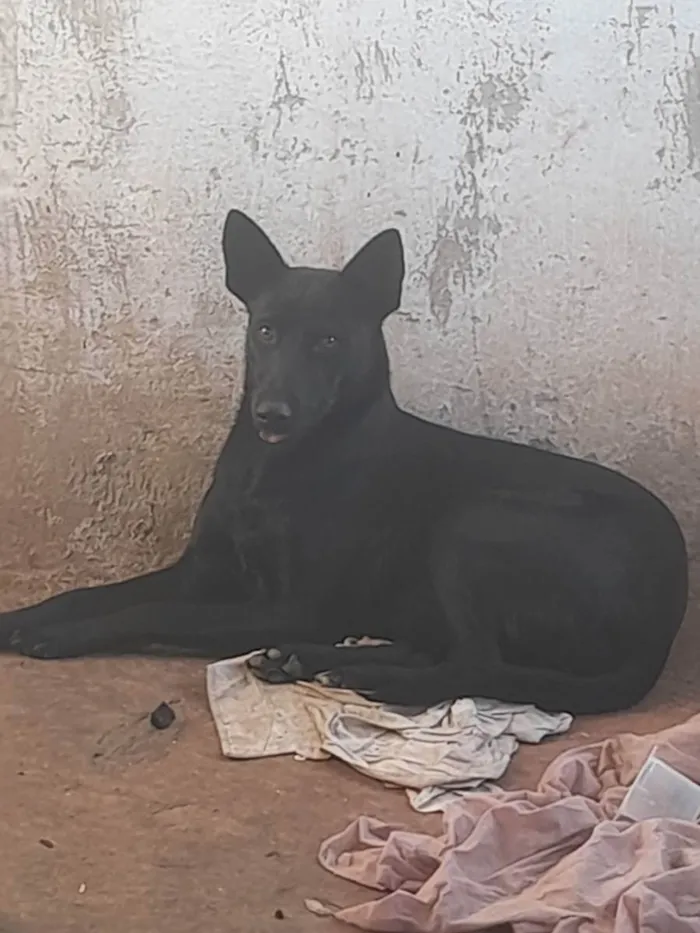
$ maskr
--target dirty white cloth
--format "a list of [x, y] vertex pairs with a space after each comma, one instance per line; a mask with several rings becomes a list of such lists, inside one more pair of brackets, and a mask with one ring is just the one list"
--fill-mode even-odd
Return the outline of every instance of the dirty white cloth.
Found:
[[327, 688], [312, 683], [268, 684], [257, 680], [244, 663], [251, 654], [207, 666], [207, 694], [224, 756], [245, 759], [292, 754], [301, 759], [339, 758], [363, 774], [406, 789], [412, 806], [420, 812], [440, 811], [470, 790], [502, 776], [520, 742], [536, 743], [546, 736], [567, 731], [573, 718], [565, 713], [547, 714], [532, 706], [508, 704], [482, 699], [462, 699], [415, 712], [376, 704], [350, 691]]

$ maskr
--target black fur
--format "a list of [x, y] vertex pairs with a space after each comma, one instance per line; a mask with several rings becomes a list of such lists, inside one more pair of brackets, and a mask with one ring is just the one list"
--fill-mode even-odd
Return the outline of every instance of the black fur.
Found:
[[[341, 272], [288, 266], [260, 228], [236, 210], [227, 216], [223, 240], [227, 286], [249, 309], [245, 389], [237, 420], [223, 448], [185, 553], [172, 567], [129, 581], [65, 593], [42, 604], [0, 615], [0, 647], [41, 658], [156, 651], [222, 658], [266, 647], [250, 664], [258, 676], [274, 681], [319, 677], [322, 682], [350, 687], [388, 702], [420, 706], [463, 695], [480, 695], [582, 713], [626, 708], [642, 698], [658, 678], [686, 610], [687, 560], [683, 537], [674, 517], [656, 497], [626, 477], [598, 465], [507, 442], [469, 435], [426, 422], [400, 410], [394, 401], [381, 322], [399, 306], [405, 269], [399, 232], [390, 229], [371, 240]], [[390, 646], [334, 648], [344, 636], [366, 634], [392, 640]]]

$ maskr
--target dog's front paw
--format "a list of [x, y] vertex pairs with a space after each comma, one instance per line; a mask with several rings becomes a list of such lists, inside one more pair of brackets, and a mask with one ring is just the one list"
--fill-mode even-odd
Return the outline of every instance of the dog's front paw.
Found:
[[45, 660], [77, 657], [86, 653], [85, 646], [81, 644], [79, 639], [72, 638], [69, 634], [50, 628], [25, 624], [20, 626], [11, 637], [11, 647], [19, 653], [25, 656]]
[[49, 636], [44, 637], [40, 632], [28, 637], [17, 635], [13, 640], [12, 647], [24, 656], [40, 659], [55, 659], [70, 656], [65, 651], [60, 644], [56, 644], [54, 639]]
[[350, 667], [347, 668], [336, 668], [317, 673], [314, 678], [315, 682], [325, 687], [350, 690], [370, 699], [374, 698], [376, 686], [372, 670], [358, 669]]
[[275, 684], [284, 683], [292, 683], [305, 678], [305, 671], [299, 656], [290, 648], [282, 647], [278, 648], [270, 648], [249, 658], [246, 665], [257, 678], [266, 682]]

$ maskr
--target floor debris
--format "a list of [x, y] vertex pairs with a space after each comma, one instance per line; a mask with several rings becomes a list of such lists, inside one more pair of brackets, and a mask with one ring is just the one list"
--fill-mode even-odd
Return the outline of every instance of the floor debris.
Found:
[[175, 720], [175, 713], [171, 706], [166, 702], [162, 702], [150, 713], [150, 722], [153, 727], [159, 730], [163, 730], [169, 728]]

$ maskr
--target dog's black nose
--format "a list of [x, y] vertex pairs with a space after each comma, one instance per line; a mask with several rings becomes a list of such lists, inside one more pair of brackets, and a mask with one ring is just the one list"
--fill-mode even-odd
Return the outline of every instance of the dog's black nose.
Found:
[[292, 413], [289, 405], [284, 402], [267, 401], [258, 403], [255, 409], [255, 416], [259, 423], [270, 429], [284, 429], [288, 423]]

